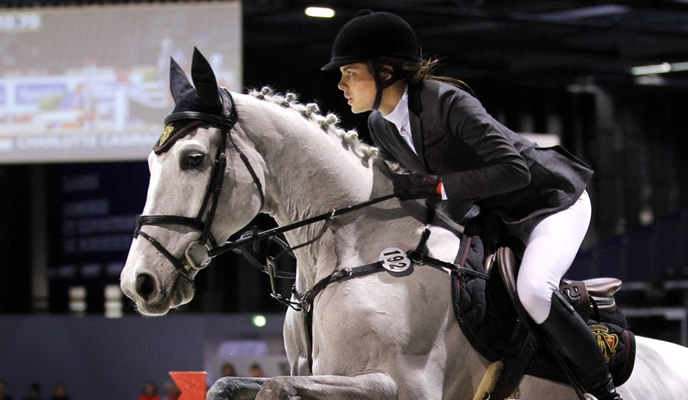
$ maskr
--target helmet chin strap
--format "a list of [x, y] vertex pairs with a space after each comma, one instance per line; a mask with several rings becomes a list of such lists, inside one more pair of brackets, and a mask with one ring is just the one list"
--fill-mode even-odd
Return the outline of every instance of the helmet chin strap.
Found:
[[369, 62], [369, 66], [373, 76], [376, 86], [376, 96], [373, 104], [372, 109], [377, 111], [381, 103], [383, 91], [399, 79], [393, 71], [389, 78], [385, 80], [382, 79], [379, 68], [377, 68], [373, 62]]

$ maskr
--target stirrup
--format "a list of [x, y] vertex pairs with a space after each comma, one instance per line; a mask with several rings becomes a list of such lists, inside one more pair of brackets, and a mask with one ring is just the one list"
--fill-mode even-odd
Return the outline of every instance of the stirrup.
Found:
[[587, 393], [584, 394], [584, 399], [587, 400], [598, 400], [594, 395]]

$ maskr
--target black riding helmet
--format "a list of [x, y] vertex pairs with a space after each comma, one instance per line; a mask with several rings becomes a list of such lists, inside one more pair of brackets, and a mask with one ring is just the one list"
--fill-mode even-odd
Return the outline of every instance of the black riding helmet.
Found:
[[378, 109], [383, 90], [399, 78], [394, 76], [386, 81], [382, 81], [379, 70], [374, 61], [380, 59], [395, 59], [413, 62], [421, 62], [420, 48], [415, 33], [409, 24], [402, 18], [394, 14], [386, 12], [373, 12], [369, 10], [363, 10], [341, 28], [334, 41], [330, 61], [320, 69], [323, 70], [333, 70], [350, 63], [366, 62], [370, 65], [377, 87], [377, 94], [373, 108]]

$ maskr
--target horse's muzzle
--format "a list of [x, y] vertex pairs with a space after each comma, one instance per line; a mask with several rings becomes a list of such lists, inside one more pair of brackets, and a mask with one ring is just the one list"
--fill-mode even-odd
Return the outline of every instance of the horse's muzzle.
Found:
[[125, 295], [135, 302], [137, 310], [142, 314], [152, 316], [157, 316], [166, 314], [171, 309], [177, 307], [188, 302], [193, 298], [194, 290], [193, 283], [185, 277], [177, 273], [174, 281], [168, 284], [161, 282], [154, 274], [147, 272], [139, 272], [133, 281], [122, 281], [121, 287]]

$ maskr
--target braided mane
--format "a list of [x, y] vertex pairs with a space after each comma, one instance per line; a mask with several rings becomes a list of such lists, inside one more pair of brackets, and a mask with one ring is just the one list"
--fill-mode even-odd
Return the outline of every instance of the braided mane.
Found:
[[378, 154], [378, 149], [362, 142], [359, 138], [356, 130], [344, 130], [337, 125], [340, 121], [338, 116], [333, 113], [329, 113], [324, 116], [320, 113], [319, 106], [315, 103], [302, 104], [298, 100], [298, 96], [294, 93], [289, 93], [283, 94], [274, 92], [271, 87], [264, 87], [260, 90], [253, 90], [249, 91], [249, 95], [261, 100], [267, 101], [298, 113], [304, 118], [318, 127], [327, 134], [337, 137], [341, 141], [345, 148], [349, 150], [359, 157], [364, 160], [377, 158]]

